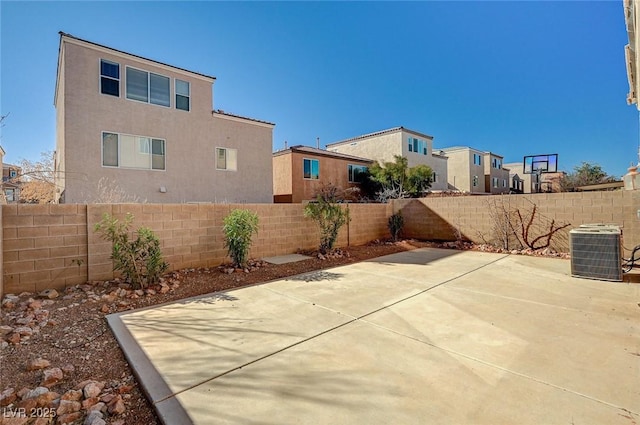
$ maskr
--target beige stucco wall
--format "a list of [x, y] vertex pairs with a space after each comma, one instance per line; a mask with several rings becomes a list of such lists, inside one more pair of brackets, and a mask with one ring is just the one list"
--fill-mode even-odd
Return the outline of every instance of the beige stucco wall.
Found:
[[[271, 151], [272, 147], [272, 125], [212, 113], [212, 79], [125, 55], [119, 55], [107, 50], [103, 51], [68, 41], [65, 45], [62, 66], [64, 73], [58, 96], [58, 156], [65, 169], [65, 203], [91, 202], [95, 200], [97, 183], [102, 178], [143, 201], [154, 203], [189, 202], [272, 202], [273, 195]], [[145, 170], [103, 167], [101, 157], [102, 135], [103, 131], [132, 135], [165, 139], [166, 170]], [[126, 65], [171, 78], [171, 108], [126, 99]], [[99, 67], [101, 57], [120, 64], [120, 98], [101, 94], [99, 86]], [[174, 108], [174, 78], [190, 82], [191, 111], [187, 112]], [[237, 171], [215, 170], [215, 147], [237, 149]], [[166, 193], [159, 192], [161, 186], [166, 188]]]
[[[473, 193], [485, 193], [484, 163], [485, 161], [483, 152], [467, 148], [449, 151], [445, 151], [448, 158], [448, 179], [449, 187], [453, 190], [458, 190]], [[473, 164], [473, 153], [481, 155], [483, 164], [479, 165]], [[478, 176], [478, 185], [473, 187], [473, 176]]]
[[274, 196], [285, 195], [292, 195], [292, 163], [291, 165], [292, 158], [290, 150], [289, 152], [273, 156], [272, 160], [273, 168], [273, 176]]
[[[483, 162], [485, 177], [485, 189], [487, 193], [496, 194], [505, 193], [509, 193], [509, 171], [504, 169], [504, 163], [502, 165], [503, 157], [485, 152]], [[492, 164], [494, 158], [501, 162], [501, 168], [494, 168]], [[498, 178], [498, 187], [493, 187], [493, 178]]]
[[[433, 139], [419, 134], [404, 130], [399, 129], [396, 131], [375, 135], [335, 145], [328, 146], [328, 150], [352, 155], [370, 159], [381, 162], [393, 162], [395, 154], [407, 158], [408, 166], [413, 167], [420, 165], [426, 165], [436, 172], [440, 177], [436, 183], [432, 184], [431, 190], [447, 190], [447, 159], [432, 155], [433, 153]], [[408, 151], [408, 142], [409, 138], [417, 138], [426, 142], [427, 146], [427, 154]]]

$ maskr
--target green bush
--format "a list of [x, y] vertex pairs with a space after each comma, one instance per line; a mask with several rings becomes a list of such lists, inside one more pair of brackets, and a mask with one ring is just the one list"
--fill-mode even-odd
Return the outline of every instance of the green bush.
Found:
[[389, 217], [388, 222], [388, 227], [391, 234], [392, 239], [394, 242], [398, 240], [404, 224], [404, 220], [402, 216], [401, 212], [397, 212]]
[[129, 230], [134, 217], [128, 212], [122, 222], [109, 214], [105, 213], [101, 221], [95, 225], [94, 231], [100, 233], [102, 238], [112, 243], [112, 253], [111, 258], [114, 262], [114, 269], [122, 272], [123, 277], [131, 283], [134, 287], [143, 288], [147, 285], [156, 283], [168, 267], [167, 263], [163, 260], [159, 240], [151, 229], [143, 227], [134, 232], [135, 240], [130, 240], [130, 234]]
[[334, 204], [327, 201], [321, 197], [317, 197], [317, 202], [308, 203], [304, 209], [304, 215], [314, 220], [318, 225], [320, 230], [321, 238], [319, 250], [323, 254], [332, 249], [337, 239], [339, 230], [344, 224], [348, 222], [349, 218], [348, 210], [344, 209], [338, 204]]
[[251, 243], [253, 233], [257, 233], [259, 220], [257, 214], [247, 210], [233, 210], [230, 214], [225, 217], [223, 229], [225, 236], [225, 247], [228, 248], [228, 253], [236, 267], [243, 267], [246, 263]]

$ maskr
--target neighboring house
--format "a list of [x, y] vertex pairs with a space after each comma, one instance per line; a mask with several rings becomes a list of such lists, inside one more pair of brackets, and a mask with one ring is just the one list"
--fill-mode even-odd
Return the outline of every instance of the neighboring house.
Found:
[[[510, 179], [512, 192], [517, 193], [523, 193], [527, 194], [532, 193], [540, 193], [561, 192], [560, 180], [566, 174], [561, 171], [553, 173], [544, 173], [540, 174], [540, 181], [537, 181], [538, 176], [534, 174], [524, 173], [524, 166], [523, 162], [503, 163], [503, 167], [510, 170]], [[516, 190], [516, 186], [521, 189]]]
[[431, 189], [436, 191], [447, 190], [447, 157], [433, 150], [433, 137], [428, 135], [401, 127], [397, 127], [390, 129], [364, 135], [328, 144], [326, 150], [335, 152], [367, 158], [380, 162], [393, 162], [396, 155], [407, 157], [409, 167], [414, 167], [418, 165], [428, 165], [434, 173]]
[[298, 145], [273, 153], [273, 161], [274, 203], [297, 203], [314, 199], [318, 191], [324, 185], [331, 184], [340, 189], [359, 188], [358, 174], [368, 168], [374, 161], [350, 155], [333, 152], [312, 147]]
[[274, 124], [213, 109], [213, 86], [215, 78], [131, 54], [77, 38], [61, 32], [54, 106], [57, 114], [57, 142], [55, 158], [57, 202], [66, 203], [100, 202], [100, 184], [143, 201], [158, 203], [205, 202], [237, 202], [270, 203], [273, 199], [272, 164], [272, 136]]
[[[3, 168], [2, 177], [2, 192], [4, 196], [4, 200], [8, 203], [17, 203], [20, 199], [20, 188], [21, 184], [20, 180], [21, 172], [21, 167], [11, 164], [2, 163]], [[2, 152], [4, 157], [4, 149]]]
[[487, 192], [491, 189], [491, 180], [488, 185], [485, 177], [485, 163], [487, 162], [485, 152], [470, 147], [462, 146], [455, 146], [453, 147], [443, 148], [442, 152], [449, 158], [448, 163], [448, 186], [450, 190], [470, 193], [475, 194], [483, 194]]
[[510, 193], [509, 182], [509, 170], [503, 167], [503, 157], [491, 152], [484, 152], [484, 167], [485, 189], [485, 193], [496, 194]]

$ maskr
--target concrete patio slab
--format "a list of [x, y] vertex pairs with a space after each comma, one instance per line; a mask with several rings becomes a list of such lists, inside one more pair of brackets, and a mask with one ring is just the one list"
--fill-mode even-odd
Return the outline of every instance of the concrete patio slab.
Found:
[[177, 396], [195, 424], [500, 424], [600, 424], [631, 423], [624, 415], [632, 416], [618, 408], [479, 362], [469, 357], [448, 352], [365, 323], [355, 322], [274, 356], [182, 393]]
[[283, 264], [301, 261], [307, 260], [313, 258], [309, 256], [298, 254], [289, 254], [287, 255], [276, 256], [270, 257], [266, 257], [262, 258], [262, 260], [272, 264]]
[[420, 249], [359, 263], [138, 311], [108, 316], [109, 323], [164, 424], [402, 423], [545, 424], [549, 423], [628, 424], [640, 423], [640, 338], [640, 285], [583, 280], [569, 277], [569, 261], [434, 249]]

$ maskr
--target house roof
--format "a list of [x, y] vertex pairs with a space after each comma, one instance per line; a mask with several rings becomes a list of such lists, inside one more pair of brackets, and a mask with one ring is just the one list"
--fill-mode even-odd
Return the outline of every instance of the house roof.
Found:
[[8, 163], [2, 163], [2, 167], [5, 168], [10, 168], [21, 169], [21, 167], [20, 166]]
[[417, 132], [400, 126], [401, 127], [396, 127], [385, 130], [380, 131], [362, 135], [327, 144], [326, 147], [338, 145], [363, 139], [396, 132], [401, 131], [405, 131], [424, 138], [433, 139], [433, 136]]
[[334, 158], [350, 160], [371, 163], [375, 162], [370, 159], [355, 156], [336, 152], [333, 152], [308, 146], [299, 145], [295, 145], [287, 149], [281, 150], [273, 153], [273, 156], [279, 156], [288, 153], [293, 152], [306, 153], [316, 155], [324, 156]]
[[219, 109], [218, 110], [214, 110], [213, 109], [212, 114], [216, 114], [243, 120], [246, 120], [262, 124], [265, 124], [271, 126], [275, 126], [275, 123], [270, 122], [257, 119], [238, 115], [229, 113]]
[[215, 77], [181, 68], [151, 59], [140, 56], [106, 46], [93, 42], [76, 37], [62, 31], [58, 31], [61, 38], [61, 44], [64, 37], [75, 40], [101, 48], [140, 59], [147, 61], [152, 62], [159, 65], [166, 66], [182, 71], [197, 75], [214, 80], [216, 79]]

